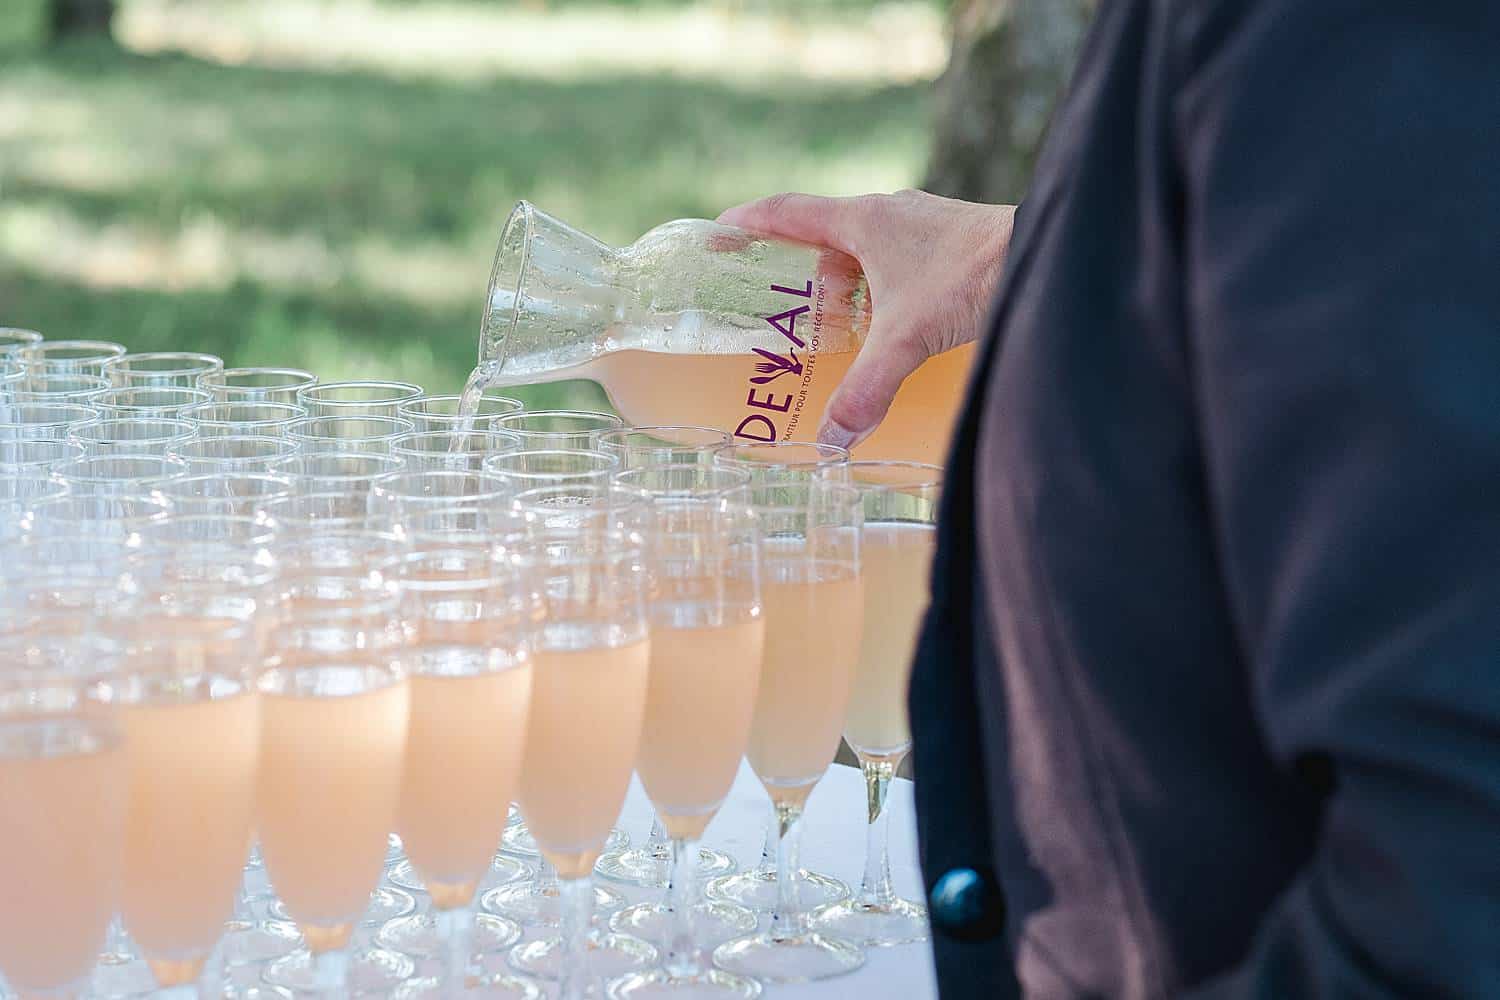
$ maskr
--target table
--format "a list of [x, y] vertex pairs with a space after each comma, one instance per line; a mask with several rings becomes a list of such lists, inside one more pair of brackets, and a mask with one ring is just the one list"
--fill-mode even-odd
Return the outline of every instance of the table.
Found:
[[[838, 877], [857, 889], [863, 869], [865, 837], [865, 789], [859, 770], [835, 763], [812, 794], [804, 817], [803, 866]], [[866, 964], [852, 974], [809, 984], [767, 986], [764, 996], [771, 1000], [825, 1000], [848, 997], [863, 1000], [925, 1000], [938, 997], [930, 946], [925, 943], [869, 950]], [[730, 795], [704, 836], [703, 843], [731, 854], [744, 869], [759, 862], [770, 807], [766, 793], [748, 765], [743, 762]], [[890, 852], [895, 890], [908, 898], [921, 899], [922, 887], [917, 855], [912, 783], [904, 778], [891, 782], [887, 807], [891, 809]], [[633, 779], [620, 822], [636, 844], [644, 840], [651, 826], [652, 809], [637, 779]], [[627, 887], [599, 878], [598, 883], [620, 891], [633, 902], [651, 897], [651, 891]]]

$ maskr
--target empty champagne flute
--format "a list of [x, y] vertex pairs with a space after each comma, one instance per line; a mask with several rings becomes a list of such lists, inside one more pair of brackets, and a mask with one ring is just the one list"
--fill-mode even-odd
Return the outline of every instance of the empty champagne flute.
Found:
[[132, 387], [145, 386], [195, 388], [202, 375], [223, 369], [223, 360], [213, 355], [190, 352], [146, 352], [125, 354], [106, 360], [99, 371], [117, 387]]
[[97, 418], [100, 412], [91, 406], [67, 403], [27, 403], [7, 402], [0, 398], [0, 441], [43, 440], [65, 440], [72, 427]]
[[811, 442], [781, 441], [751, 444], [736, 443], [716, 451], [713, 460], [717, 465], [744, 469], [751, 474], [755, 484], [796, 483], [818, 478], [828, 481], [838, 481], [850, 459], [848, 450], [835, 445]]
[[33, 476], [48, 477], [55, 466], [84, 457], [83, 445], [70, 441], [39, 439], [14, 441], [0, 440], [0, 477]]
[[187, 463], [190, 474], [219, 473], [252, 474], [268, 473], [274, 464], [301, 453], [299, 443], [286, 438], [245, 434], [205, 437], [198, 437], [171, 447], [167, 453]]
[[760, 588], [760, 541], [756, 517], [742, 499], [748, 474], [696, 463], [639, 466], [621, 473], [618, 479], [651, 495], [654, 524], [648, 561], [651, 579], [651, 648], [647, 704], [637, 771], [672, 840], [668, 895], [661, 902], [638, 904], [613, 916], [613, 929], [636, 934], [666, 948], [663, 967], [612, 984], [612, 995], [620, 997], [671, 996], [756, 997], [762, 990], [754, 980], [709, 967], [704, 960], [704, 948], [755, 930], [756, 914], [738, 906], [700, 901], [697, 843], [727, 795], [747, 746], [761, 668], [764, 633]]
[[410, 421], [393, 417], [375, 416], [312, 416], [291, 422], [286, 429], [287, 436], [301, 444], [303, 451], [308, 453], [331, 452], [390, 455], [396, 440], [414, 430]]
[[398, 582], [403, 621], [412, 639], [405, 656], [411, 690], [411, 712], [396, 828], [431, 900], [431, 913], [391, 922], [377, 936], [382, 945], [422, 957], [445, 956], [446, 995], [457, 995], [482, 983], [485, 996], [536, 997], [535, 986], [513, 978], [487, 975], [472, 963], [478, 954], [502, 951], [522, 936], [517, 924], [488, 914], [475, 921], [474, 898], [499, 846], [519, 774], [532, 687], [530, 645], [534, 611], [531, 585], [515, 552], [502, 548], [420, 548], [386, 563], [383, 570]]
[[88, 455], [100, 456], [130, 454], [149, 455], [164, 455], [197, 437], [196, 425], [187, 420], [130, 416], [119, 418], [103, 418], [73, 426], [69, 432], [70, 439], [82, 445]]
[[233, 517], [269, 517], [274, 505], [295, 495], [290, 481], [283, 477], [254, 473], [223, 472], [192, 475], [163, 483], [157, 489], [158, 494], [167, 500], [175, 512], [185, 515], [215, 515]]
[[502, 478], [483, 473], [430, 470], [419, 472], [400, 472], [379, 478], [371, 484], [366, 503], [371, 527], [391, 532], [409, 542], [434, 545], [489, 547], [512, 539], [519, 529], [519, 519], [510, 506], [515, 492]]
[[19, 362], [23, 359], [25, 350], [42, 342], [43, 334], [33, 330], [14, 327], [0, 327], [0, 360], [9, 360]]
[[487, 392], [480, 396], [474, 414], [466, 416], [460, 416], [461, 395], [424, 395], [397, 405], [397, 415], [413, 422], [418, 432], [482, 430], [492, 430], [494, 419], [507, 414], [523, 411], [524, 405], [520, 400]]
[[125, 494], [70, 494], [38, 500], [31, 504], [18, 525], [20, 536], [28, 540], [46, 538], [95, 539], [116, 542], [132, 550], [139, 550], [143, 543], [143, 533], [153, 525], [164, 522], [174, 510], [171, 500], [157, 492], [139, 495]]
[[751, 486], [746, 493], [765, 531], [763, 595], [766, 638], [759, 694], [756, 701], [747, 756], [775, 806], [778, 826], [778, 898], [768, 931], [719, 945], [713, 959], [721, 968], [773, 982], [803, 982], [846, 973], [864, 964], [864, 951], [851, 942], [809, 930], [793, 874], [798, 868], [802, 810], [809, 795], [837, 754], [858, 656], [863, 607], [860, 534], [862, 511], [860, 493], [844, 485], [817, 481]]
[[89, 456], [60, 464], [54, 468], [53, 475], [69, 486], [73, 495], [117, 496], [124, 495], [136, 496], [149, 495], [158, 483], [188, 475], [186, 462], [166, 456], [122, 454], [102, 456]]
[[301, 387], [297, 394], [298, 403], [307, 409], [311, 417], [353, 417], [358, 416], [396, 418], [400, 405], [423, 396], [421, 386], [395, 381], [361, 380], [322, 383]]
[[40, 341], [22, 350], [20, 359], [30, 372], [41, 374], [85, 374], [101, 377], [106, 363], [127, 353], [126, 346], [114, 342], [87, 340]]
[[72, 403], [91, 406], [109, 390], [110, 384], [101, 376], [83, 373], [38, 371], [28, 369], [23, 379], [6, 383], [4, 390], [10, 403], [44, 403], [51, 404]]
[[179, 416], [195, 423], [201, 437], [252, 435], [278, 437], [286, 435], [289, 427], [308, 415], [302, 407], [284, 403], [257, 400], [253, 401], [218, 401], [200, 404], [184, 409]]
[[497, 417], [489, 428], [520, 435], [526, 450], [560, 449], [565, 450], [596, 450], [599, 437], [604, 432], [623, 427], [623, 421], [615, 415], [596, 411], [568, 410], [518, 411]]
[[936, 521], [943, 469], [915, 462], [861, 461], [848, 464], [847, 477], [862, 496], [863, 518], [861, 561], [865, 603], [858, 665], [844, 732], [845, 738], [858, 757], [865, 779], [868, 828], [865, 871], [857, 896], [818, 909], [811, 922], [814, 928], [866, 946], [889, 946], [924, 940], [928, 935], [927, 913], [923, 905], [897, 896], [892, 886], [888, 847], [889, 813], [885, 805], [889, 784], [912, 743], [906, 713], [906, 695], [918, 631], [928, 600], [929, 575], [936, 542]]
[[[512, 451], [486, 458], [483, 464], [484, 472], [503, 478], [517, 492], [543, 488], [575, 487], [585, 491], [602, 489], [607, 491], [614, 473], [620, 468], [619, 458], [602, 452], [578, 449], [551, 449]], [[563, 502], [555, 498], [554, 503]]]
[[268, 471], [291, 480], [299, 493], [318, 494], [336, 493], [358, 498], [362, 508], [365, 495], [376, 480], [405, 470], [405, 463], [395, 456], [353, 452], [300, 452], [293, 457], [278, 460], [270, 465]]
[[197, 386], [208, 392], [214, 400], [226, 402], [265, 402], [296, 404], [298, 391], [317, 382], [316, 376], [304, 370], [288, 368], [256, 367], [236, 367], [206, 372], [199, 376]]
[[94, 402], [102, 417], [132, 417], [178, 419], [186, 408], [213, 401], [211, 395], [202, 389], [173, 386], [138, 386], [111, 389], [99, 396]]
[[534, 646], [532, 702], [521, 776], [520, 805], [543, 856], [557, 869], [562, 910], [561, 936], [519, 945], [511, 954], [511, 964], [522, 971], [559, 981], [559, 1000], [579, 1000], [591, 991], [598, 975], [613, 975], [654, 964], [656, 949], [634, 938], [591, 930], [595, 897], [590, 875], [625, 798], [638, 749], [646, 698], [650, 648], [642, 535], [620, 531], [612, 508], [575, 509], [568, 523], [540, 521], [535, 569], [542, 614]]
[[657, 426], [627, 427], [605, 431], [598, 436], [598, 450], [618, 456], [622, 470], [645, 465], [686, 464], [712, 464], [717, 453], [732, 443], [731, 435], [722, 430], [692, 425], [661, 425]]
[[393, 444], [392, 454], [403, 459], [410, 470], [445, 469], [460, 471], [481, 471], [486, 457], [520, 450], [521, 442], [517, 436], [507, 433], [481, 430], [471, 431], [438, 430], [434, 431], [420, 431], [400, 436]]

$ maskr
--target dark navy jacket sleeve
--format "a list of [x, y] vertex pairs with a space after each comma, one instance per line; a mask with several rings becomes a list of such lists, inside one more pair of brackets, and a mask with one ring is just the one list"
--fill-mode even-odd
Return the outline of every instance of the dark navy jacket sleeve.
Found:
[[1484, 0], [1265, 0], [1182, 5], [1175, 115], [1182, 172], [1188, 321], [1211, 497], [1226, 583], [1253, 681], [1254, 707], [1274, 757], [1322, 786], [1327, 795], [1314, 856], [1265, 917], [1242, 965], [1190, 995], [1197, 998], [1500, 996], [1500, 3]]

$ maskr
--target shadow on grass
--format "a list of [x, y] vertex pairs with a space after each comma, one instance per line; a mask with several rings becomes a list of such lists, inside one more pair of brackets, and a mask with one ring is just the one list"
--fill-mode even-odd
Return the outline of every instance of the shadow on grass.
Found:
[[[177, 55], [140, 56], [105, 46], [81, 44], [7, 64], [0, 95], [39, 109], [0, 136], [0, 161], [24, 164], [5, 180], [6, 198], [61, 206], [95, 224], [126, 219], [170, 230], [190, 211], [209, 212], [232, 226], [317, 231], [335, 240], [376, 230], [391, 239], [466, 240], [491, 231], [516, 197], [529, 197], [612, 240], [625, 240], [666, 218], [716, 214], [725, 203], [782, 186], [823, 184], [873, 163], [915, 167], [925, 147], [924, 87], [864, 89], [789, 79], [752, 92], [713, 82], [658, 76], [548, 81], [524, 78], [461, 82], [390, 78], [361, 71], [325, 72], [224, 66]], [[117, 176], [82, 184], [59, 170], [24, 166], [27, 154], [50, 143], [68, 145], [76, 155], [119, 159]]]

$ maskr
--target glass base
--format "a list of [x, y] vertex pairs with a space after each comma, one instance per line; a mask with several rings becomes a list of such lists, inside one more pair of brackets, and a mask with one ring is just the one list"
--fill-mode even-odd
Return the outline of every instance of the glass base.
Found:
[[[483, 912], [506, 918], [526, 926], [558, 927], [561, 922], [561, 903], [559, 893], [555, 886], [549, 891], [540, 890], [534, 882], [511, 885], [492, 890], [481, 897], [480, 905]], [[594, 886], [595, 904], [595, 920], [601, 920], [625, 906], [625, 900], [620, 894], [604, 887]]]
[[[706, 884], [704, 895], [709, 899], [735, 904], [760, 913], [770, 913], [776, 908], [778, 892], [775, 870], [754, 869], [714, 879]], [[851, 894], [848, 886], [838, 879], [801, 868], [795, 880], [799, 908], [804, 912], [848, 898]]]
[[[379, 946], [418, 958], [427, 958], [444, 955], [446, 946], [445, 937], [440, 933], [434, 914], [430, 913], [405, 917], [387, 923], [375, 936]], [[523, 929], [514, 921], [487, 913], [475, 914], [474, 929], [471, 939], [472, 954], [478, 955], [508, 948], [521, 939]]]
[[[637, 848], [607, 852], [601, 856], [595, 868], [595, 873], [610, 880], [633, 885], [655, 888], [667, 888], [670, 874], [670, 845], [648, 845]], [[701, 882], [735, 872], [737, 865], [733, 858], [723, 852], [699, 846], [697, 878]]]
[[232, 921], [225, 924], [220, 946], [223, 961], [229, 966], [250, 965], [268, 962], [285, 957], [302, 948], [304, 943], [295, 923], [285, 920], [267, 920], [263, 921]]
[[[527, 863], [497, 852], [482, 880], [480, 887], [481, 892], [498, 887], [528, 880], [533, 874], [533, 869]], [[414, 865], [408, 860], [402, 860], [387, 871], [386, 879], [390, 884], [411, 893], [425, 893], [425, 886]]]
[[[507, 827], [502, 837], [501, 851], [529, 858], [540, 858], [540, 852], [535, 840], [524, 822], [518, 822]], [[622, 851], [630, 846], [629, 834], [618, 828], [612, 828], [603, 847], [603, 854]]]
[[93, 996], [101, 998], [125, 998], [145, 996], [154, 992], [159, 988], [154, 975], [144, 959], [123, 952], [101, 954], [90, 979], [90, 991]]
[[[346, 972], [348, 996], [385, 994], [402, 985], [416, 971], [412, 959], [393, 951], [375, 948], [358, 951], [349, 958]], [[287, 990], [295, 996], [324, 997], [328, 992], [317, 980], [315, 962], [310, 952], [303, 950], [271, 963], [265, 968], [264, 979], [267, 984]]]
[[610, 1000], [655, 1000], [659, 998], [674, 1000], [752, 1000], [762, 995], [763, 989], [757, 981], [716, 969], [689, 976], [675, 976], [659, 968], [650, 972], [634, 974], [612, 982], [607, 990]]
[[[589, 933], [587, 941], [589, 970], [592, 976], [606, 981], [625, 974], [648, 970], [658, 962], [659, 954], [656, 948], [645, 942], [627, 935], [600, 932], [596, 930]], [[564, 949], [561, 938], [550, 937], [520, 944], [511, 950], [509, 959], [511, 966], [522, 973], [550, 980], [559, 978]]]
[[783, 984], [815, 981], [850, 973], [865, 964], [865, 951], [852, 943], [813, 932], [801, 936], [776, 939], [765, 933], [735, 940], [719, 946], [713, 953], [714, 963], [722, 969], [766, 982]]
[[886, 947], [925, 941], [930, 936], [926, 908], [905, 899], [897, 898], [888, 904], [865, 903], [855, 899], [846, 900], [821, 908], [813, 914], [809, 924], [816, 930], [867, 947]]
[[[756, 914], [748, 909], [729, 903], [703, 901], [694, 905], [693, 912], [695, 937], [700, 947], [708, 951], [719, 944], [754, 932], [759, 924]], [[673, 932], [672, 912], [662, 903], [643, 903], [626, 908], [613, 916], [608, 923], [611, 929], [620, 933], [630, 934], [659, 947], [666, 946]]]

